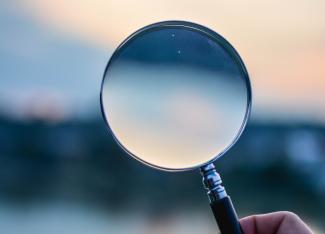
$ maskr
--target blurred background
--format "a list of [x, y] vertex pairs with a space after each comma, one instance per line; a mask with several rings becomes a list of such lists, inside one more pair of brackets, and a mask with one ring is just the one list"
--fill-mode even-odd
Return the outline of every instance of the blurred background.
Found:
[[254, 99], [252, 116], [247, 128], [238, 143], [216, 164], [240, 217], [251, 214], [285, 210], [296, 212], [319, 234], [325, 229], [325, 117], [325, 17], [323, 13], [325, 2], [317, 0], [303, 1], [205, 1], [154, 1], [144, 0], [132, 1], [102, 0], [69, 1], [14, 0], [0, 2], [0, 207], [0, 232], [8, 234], [69, 233], [87, 234], [118, 233], [216, 233], [217, 229], [198, 172], [174, 173], [161, 172], [144, 166], [125, 155], [109, 135], [101, 116], [99, 104], [100, 84], [107, 61], [118, 44], [131, 33], [141, 27], [158, 21], [175, 19], [192, 21], [209, 27], [227, 38], [240, 53], [250, 73]]

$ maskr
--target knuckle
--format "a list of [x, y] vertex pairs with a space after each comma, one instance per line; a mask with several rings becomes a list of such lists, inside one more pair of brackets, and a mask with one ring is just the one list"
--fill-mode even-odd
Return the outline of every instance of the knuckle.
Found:
[[300, 219], [298, 215], [293, 212], [289, 211], [285, 211], [284, 214], [287, 219], [292, 220], [296, 220]]

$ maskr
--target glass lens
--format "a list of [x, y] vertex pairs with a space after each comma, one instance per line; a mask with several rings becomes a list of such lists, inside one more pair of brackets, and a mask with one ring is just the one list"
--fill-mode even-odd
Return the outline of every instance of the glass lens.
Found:
[[206, 163], [223, 154], [227, 148], [233, 144], [241, 132], [246, 120], [250, 103], [250, 88], [247, 74], [239, 57], [232, 47], [219, 35], [201, 26], [184, 22], [166, 22], [150, 26], [138, 31], [125, 41], [114, 53], [106, 69], [102, 86], [101, 102], [104, 115], [113, 134], [122, 147], [130, 154], [136, 158], [152, 166], [165, 169], [178, 170], [189, 169]]

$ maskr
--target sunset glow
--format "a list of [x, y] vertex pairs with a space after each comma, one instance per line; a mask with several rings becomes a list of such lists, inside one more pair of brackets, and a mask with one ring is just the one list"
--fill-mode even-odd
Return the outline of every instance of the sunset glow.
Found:
[[293, 111], [298, 117], [320, 121], [325, 121], [325, 60], [325, 16], [323, 12], [325, 1], [298, 1], [272, 1], [268, 3], [254, 0], [242, 2], [234, 1], [221, 2], [213, 1], [205, 1], [204, 4], [198, 1], [151, 1], [147, 0], [131, 1], [103, 0], [68, 1], [60, 0], [56, 1], [26, 0], [9, 5], [18, 14], [22, 14], [35, 23], [64, 36], [98, 48], [106, 52], [112, 53], [116, 46], [137, 29], [154, 22], [166, 20], [177, 19], [192, 21], [207, 26], [221, 34], [231, 42], [241, 55], [248, 68], [252, 82], [254, 94], [254, 112], [253, 117], [264, 116], [282, 117]]

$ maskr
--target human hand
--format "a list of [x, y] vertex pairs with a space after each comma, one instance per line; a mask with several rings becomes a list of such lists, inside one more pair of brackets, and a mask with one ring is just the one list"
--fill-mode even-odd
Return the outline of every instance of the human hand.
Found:
[[284, 211], [280, 211], [280, 212], [258, 215], [249, 216], [242, 219], [240, 221], [241, 226], [244, 234], [311, 234], [313, 233], [309, 227], [295, 214], [290, 212]]

